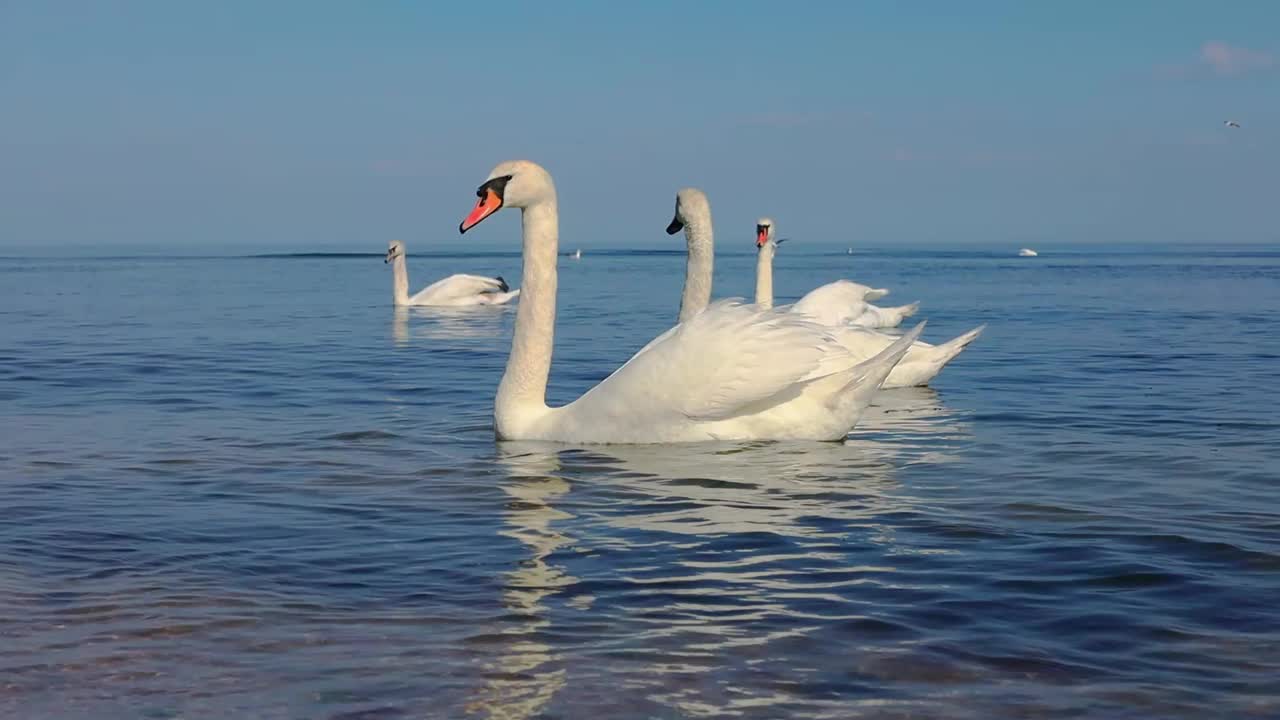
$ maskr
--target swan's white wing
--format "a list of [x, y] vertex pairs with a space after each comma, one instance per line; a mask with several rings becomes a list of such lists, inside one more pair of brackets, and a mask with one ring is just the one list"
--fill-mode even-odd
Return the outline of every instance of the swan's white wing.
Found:
[[520, 296], [521, 290], [518, 289], [507, 292], [498, 292], [484, 293], [473, 296], [475, 304], [484, 305], [501, 305], [509, 302]]
[[891, 328], [899, 326], [904, 319], [915, 314], [919, 308], [919, 301], [907, 305], [892, 307], [878, 307], [867, 303], [863, 312], [858, 316], [849, 320], [848, 323], [869, 328]]
[[742, 407], [768, 399], [802, 383], [851, 366], [855, 362], [826, 330], [803, 316], [759, 309], [736, 300], [717, 302], [699, 314], [659, 336], [615, 372], [572, 404], [574, 411], [605, 416], [626, 414], [632, 422], [661, 422], [664, 417], [712, 420], [733, 416]]
[[843, 324], [861, 315], [867, 307], [864, 299], [870, 288], [847, 280], [840, 280], [819, 287], [811, 291], [791, 306], [792, 312], [803, 313], [823, 324], [831, 326]]
[[437, 304], [472, 297], [484, 293], [506, 292], [510, 289], [502, 279], [466, 274], [455, 274], [435, 282], [413, 296], [410, 300], [411, 304]]
[[836, 283], [846, 283], [851, 286], [850, 292], [856, 292], [861, 289], [862, 295], [861, 300], [869, 302], [885, 297], [890, 294], [890, 290], [886, 288], [872, 288], [862, 284], [847, 280], [841, 280]]

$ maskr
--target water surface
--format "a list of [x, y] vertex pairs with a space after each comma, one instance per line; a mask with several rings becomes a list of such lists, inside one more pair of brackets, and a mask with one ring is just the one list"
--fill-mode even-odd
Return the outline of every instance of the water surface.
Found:
[[[506, 357], [514, 309], [394, 312], [382, 256], [11, 258], [0, 259], [0, 717], [15, 718], [733, 717], [737, 718], [1280, 717], [1280, 396], [1280, 253], [1257, 249], [1043, 252], [1039, 259], [970, 251], [861, 251], [785, 246], [777, 262], [777, 291], [785, 298], [840, 276], [895, 290], [883, 303], [922, 300], [933, 341], [987, 322], [989, 331], [928, 388], [886, 392], [846, 444], [772, 443], [668, 447], [573, 447], [492, 441], [491, 398]], [[580, 262], [563, 258], [552, 401], [566, 402], [602, 378], [674, 319], [683, 258], [678, 254], [586, 250]], [[458, 270], [520, 277], [515, 253], [427, 254], [409, 248], [412, 285]], [[750, 294], [753, 258], [742, 253], [717, 259], [717, 296]]]

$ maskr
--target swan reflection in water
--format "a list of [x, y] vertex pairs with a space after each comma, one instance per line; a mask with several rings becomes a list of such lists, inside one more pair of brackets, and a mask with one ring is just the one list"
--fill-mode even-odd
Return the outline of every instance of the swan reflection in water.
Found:
[[397, 345], [406, 345], [413, 339], [451, 340], [497, 338], [501, 336], [506, 318], [517, 305], [513, 303], [509, 305], [483, 305], [456, 307], [442, 306], [398, 306], [393, 309], [392, 337]]
[[570, 483], [554, 474], [560, 465], [554, 454], [509, 454], [500, 452], [499, 461], [509, 470], [509, 477], [500, 485], [510, 499], [506, 504], [503, 517], [505, 527], [500, 534], [518, 541], [528, 548], [529, 555], [518, 560], [504, 581], [503, 604], [519, 622], [505, 624], [500, 633], [504, 638], [498, 659], [485, 670], [485, 684], [467, 710], [500, 720], [516, 720], [538, 716], [546, 705], [565, 684], [565, 670], [557, 665], [553, 648], [536, 637], [550, 628], [551, 620], [543, 599], [575, 584], [577, 579], [567, 574], [562, 567], [549, 563], [547, 558], [558, 549], [573, 541], [552, 524], [572, 520], [574, 516], [552, 507], [552, 501], [570, 491]]
[[780, 442], [717, 444], [567, 446], [561, 444], [501, 443], [504, 454], [524, 452], [527, 457], [558, 457], [558, 475], [574, 482], [604, 483], [642, 496], [634, 504], [661, 497], [665, 509], [646, 508], [648, 512], [634, 512], [634, 508], [621, 508], [609, 518], [613, 527], [697, 535], [766, 532], [792, 537], [820, 534], [812, 519], [858, 521], [885, 512], [902, 499], [894, 473], [903, 463], [945, 463], [956, 459], [951, 441], [968, 437], [968, 429], [931, 388], [905, 388], [880, 393], [855, 431], [844, 443]]
[[[724, 610], [725, 596], [746, 614], [787, 615], [796, 595], [824, 592], [825, 583], [848, 583], [848, 573], [891, 574], [895, 568], [849, 566], [842, 553], [819, 550], [852, 536], [859, 542], [895, 545], [894, 532], [879, 517], [911, 507], [911, 495], [896, 480], [896, 469], [906, 463], [946, 462], [952, 455], [936, 442], [966, 437], [967, 429], [930, 389], [888, 392], [866, 418], [867, 430], [843, 443], [779, 443], [579, 446], [533, 442], [502, 442], [496, 446], [497, 464], [508, 472], [501, 485], [509, 498], [503, 517], [506, 536], [520, 541], [528, 550], [507, 575], [503, 598], [515, 619], [499, 633], [504, 641], [494, 645], [498, 657], [486, 668], [485, 683], [468, 709], [492, 718], [537, 718], [567, 683], [566, 665], [580, 666], [584, 655], [602, 664], [609, 656], [572, 643], [592, 643], [588, 638], [553, 646], [553, 637], [581, 637], [571, 628], [591, 619], [564, 617], [594, 602], [553, 555], [571, 546], [584, 551], [594, 547], [624, 553], [632, 548], [644, 556], [644, 578], [627, 571], [627, 559], [610, 568], [626, 585], [643, 585], [656, 576], [677, 582], [646, 598], [671, 596], [665, 608], [644, 607], [615, 618], [616, 633], [642, 633], [661, 649], [644, 692], [649, 700], [687, 713], [717, 702], [686, 682], [690, 675], [711, 671], [729, 653], [801, 632], [793, 626], [760, 631]], [[755, 536], [730, 563], [699, 551], [705, 544], [734, 545], [726, 536]], [[797, 559], [814, 570], [773, 572], [768, 565]], [[762, 533], [795, 539], [782, 549], [759, 541]], [[822, 576], [824, 563], [837, 566], [841, 581]], [[603, 680], [586, 672], [579, 674], [584, 685]], [[608, 599], [610, 605], [629, 602], [626, 595]], [[552, 631], [555, 614], [567, 628]], [[679, 554], [663, 548], [679, 542]]]

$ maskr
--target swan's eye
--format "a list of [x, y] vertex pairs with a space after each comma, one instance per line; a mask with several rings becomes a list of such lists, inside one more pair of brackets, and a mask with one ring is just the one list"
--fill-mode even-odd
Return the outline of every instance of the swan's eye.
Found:
[[492, 190], [499, 199], [503, 198], [506, 185], [514, 176], [508, 175], [494, 178], [481, 185], [477, 190], [476, 195], [480, 198], [484, 198], [487, 191]]

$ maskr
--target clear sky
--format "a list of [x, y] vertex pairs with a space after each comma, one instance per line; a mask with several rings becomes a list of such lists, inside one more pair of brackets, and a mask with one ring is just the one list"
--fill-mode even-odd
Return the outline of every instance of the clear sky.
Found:
[[1081, 242], [1280, 242], [1280, 3], [1266, 0], [1009, 2], [584, 2], [475, 0], [470, 2], [79, 2], [75, 0], [0, 0], [0, 249], [49, 244], [161, 245], [189, 252], [233, 246], [275, 251], [384, 248], [387, 240], [514, 249], [513, 216], [459, 240], [456, 228], [491, 166], [521, 156], [550, 168], [560, 191], [563, 244], [662, 246], [677, 188], [695, 184], [709, 192], [722, 245], [740, 234], [746, 248], [756, 216], [772, 215], [784, 236], [874, 246], [908, 243], [1051, 245]]

